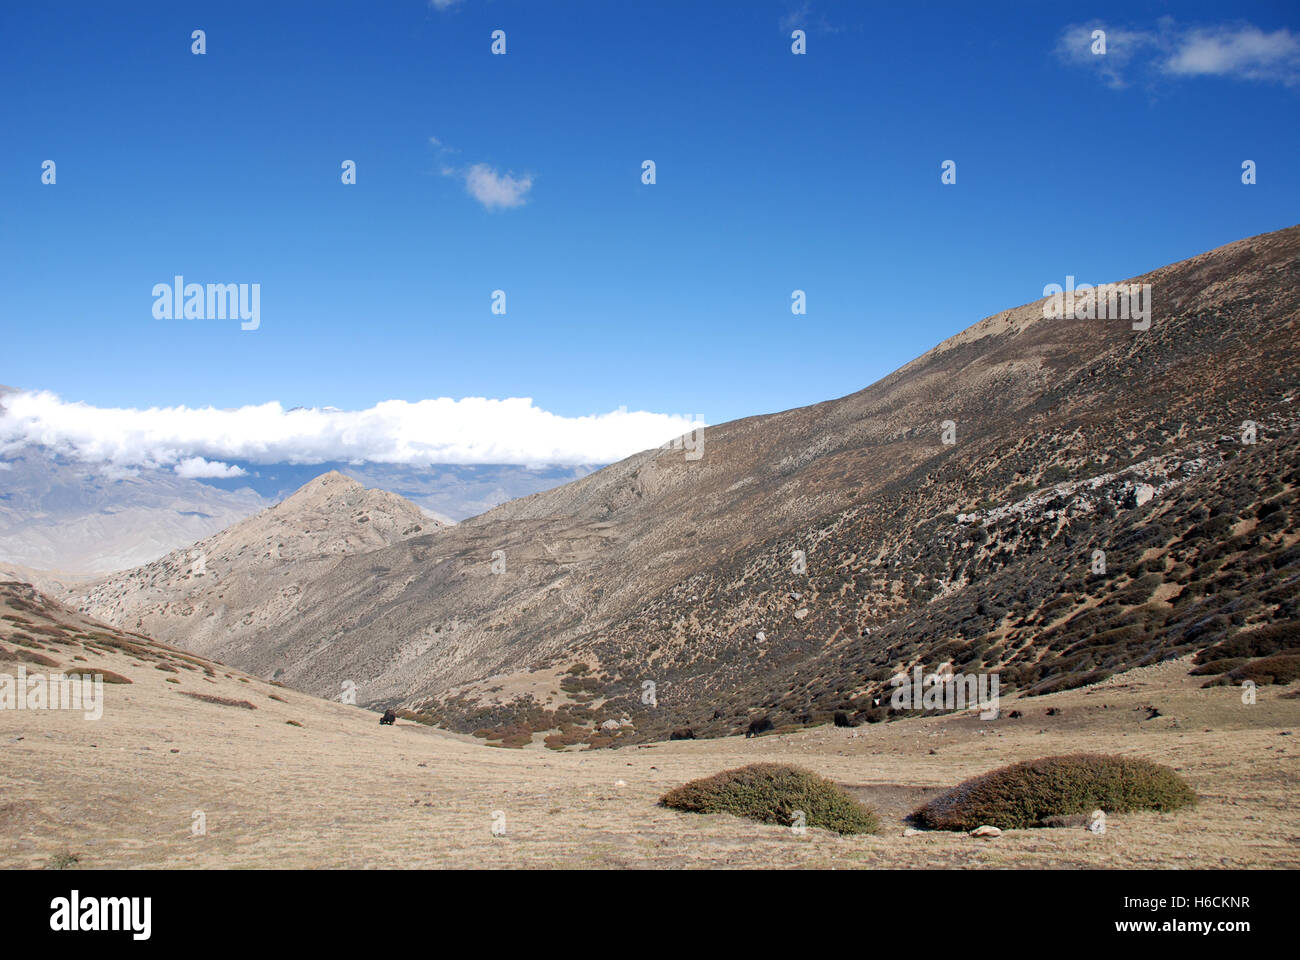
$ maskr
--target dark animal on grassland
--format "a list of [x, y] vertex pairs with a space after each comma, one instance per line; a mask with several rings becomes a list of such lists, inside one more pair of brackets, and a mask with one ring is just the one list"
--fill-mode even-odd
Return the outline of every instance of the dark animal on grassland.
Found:
[[392, 725], [397, 718], [393, 710], [391, 708], [386, 710], [380, 720], [381, 725]]

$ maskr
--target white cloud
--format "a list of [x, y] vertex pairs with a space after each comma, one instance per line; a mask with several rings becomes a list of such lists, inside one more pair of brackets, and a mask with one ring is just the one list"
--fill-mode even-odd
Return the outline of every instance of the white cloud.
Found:
[[465, 182], [468, 192], [488, 209], [517, 207], [526, 202], [525, 198], [533, 183], [532, 178], [527, 176], [518, 179], [508, 174], [499, 174], [489, 166], [480, 163], [471, 166], [465, 174]]
[[460, 153], [458, 149], [445, 145], [437, 137], [429, 136], [429, 142], [435, 149], [441, 176], [462, 179], [468, 193], [488, 209], [511, 208], [523, 205], [533, 184], [532, 175], [516, 177], [511, 173], [502, 174], [486, 163], [477, 163], [467, 167], [458, 167], [447, 161], [447, 155]]
[[246, 471], [236, 465], [232, 465], [216, 461], [209, 461], [200, 456], [196, 456], [183, 459], [174, 465], [173, 469], [176, 474], [184, 478], [231, 478], [245, 475]]
[[1236, 76], [1244, 79], [1295, 84], [1300, 76], [1300, 37], [1282, 28], [1268, 35], [1255, 26], [1191, 30], [1181, 37], [1178, 46], [1161, 67], [1168, 74], [1188, 76], [1204, 75], [1219, 76]]
[[438, 10], [443, 11], [459, 4], [463, 0], [430, 0], [430, 6]]
[[[1110, 87], [1117, 89], [1127, 85], [1123, 75], [1136, 55], [1143, 49], [1158, 43], [1158, 34], [1150, 32], [1124, 29], [1095, 22], [1084, 25], [1074, 25], [1066, 29], [1059, 38], [1055, 52], [1059, 59], [1071, 65], [1094, 69]], [[1106, 54], [1093, 54], [1093, 30], [1105, 30]]]
[[108, 464], [118, 469], [169, 468], [182, 476], [238, 476], [229, 461], [308, 464], [342, 460], [400, 464], [605, 464], [664, 443], [704, 424], [686, 417], [624, 410], [579, 417], [562, 417], [536, 407], [530, 398], [390, 400], [358, 412], [316, 407], [285, 410], [276, 402], [233, 409], [175, 407], [142, 409], [98, 407], [64, 400], [49, 391], [18, 391], [6, 395], [0, 418], [0, 455], [28, 445], [42, 445], [86, 462]]
[[[1152, 29], [1132, 29], [1107, 25], [1100, 21], [1068, 26], [1059, 36], [1055, 52], [1061, 62], [1094, 70], [1112, 89], [1126, 87], [1130, 76], [1151, 81], [1158, 75], [1167, 78], [1214, 76], [1295, 86], [1300, 80], [1300, 37], [1283, 28], [1269, 34], [1250, 24], [1187, 28], [1177, 26], [1171, 17], [1162, 17]], [[1092, 53], [1092, 30], [1103, 29], [1106, 35], [1106, 54]]]
[[779, 21], [780, 29], [784, 35], [796, 29], [803, 29], [807, 33], [840, 33], [840, 28], [833, 26], [823, 14], [814, 12], [810, 2], [805, 0], [796, 7], [790, 9]]

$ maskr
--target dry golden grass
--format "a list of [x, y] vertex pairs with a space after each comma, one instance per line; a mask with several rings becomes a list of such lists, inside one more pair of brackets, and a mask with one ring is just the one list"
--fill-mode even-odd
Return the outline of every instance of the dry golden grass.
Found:
[[[827, 726], [787, 736], [668, 743], [578, 753], [484, 748], [481, 742], [406, 722], [382, 728], [375, 713], [317, 699], [221, 669], [215, 679], [188, 672], [179, 687], [148, 665], [115, 653], [106, 663], [134, 683], [106, 688], [104, 718], [94, 723], [73, 712], [2, 711], [0, 721], [0, 866], [36, 868], [70, 852], [80, 868], [149, 867], [959, 867], [1300, 867], [1300, 739], [1300, 700], [1279, 698], [1291, 688], [1260, 688], [1258, 704], [1245, 706], [1234, 688], [1201, 689], [1185, 659], [1138, 670], [1090, 688], [1002, 705], [1024, 711], [1023, 719], [984, 722], [972, 715], [929, 718], [848, 729]], [[1201, 797], [1197, 808], [1173, 814], [1115, 814], [1102, 836], [1079, 829], [1019, 830], [990, 841], [940, 832], [903, 837], [904, 817], [930, 795], [975, 774], [1019, 760], [1080, 750], [1143, 757], [1176, 767]], [[806, 835], [722, 815], [686, 815], [656, 805], [662, 793], [688, 780], [756, 761], [792, 762], [833, 779], [882, 814], [881, 835], [842, 837], [811, 828]], [[180, 696], [180, 691], [254, 701], [257, 710], [236, 710]], [[506, 836], [491, 835], [494, 812], [505, 813]], [[206, 835], [190, 832], [195, 810], [206, 815]]]

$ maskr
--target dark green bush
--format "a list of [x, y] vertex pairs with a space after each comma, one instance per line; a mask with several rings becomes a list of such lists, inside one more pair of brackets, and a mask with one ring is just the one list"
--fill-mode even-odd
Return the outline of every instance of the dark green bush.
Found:
[[1300, 623], [1290, 622], [1281, 622], [1266, 625], [1249, 631], [1238, 632], [1231, 637], [1200, 651], [1194, 659], [1197, 664], [1229, 657], [1255, 657], [1266, 656], [1290, 649], [1300, 649]]
[[1300, 679], [1300, 655], [1292, 654], [1283, 654], [1251, 660], [1202, 686], [1237, 685], [1248, 679], [1259, 686], [1270, 685], [1285, 685]]
[[1196, 667], [1189, 671], [1190, 675], [1197, 676], [1217, 676], [1238, 668], [1248, 662], [1246, 658], [1236, 657], [1213, 660]]
[[1098, 808], [1111, 813], [1147, 809], [1165, 812], [1195, 803], [1195, 793], [1170, 768], [1140, 759], [1089, 754], [1075, 754], [1025, 761], [970, 779], [915, 811], [914, 820], [927, 827], [944, 830], [970, 830], [985, 824], [1005, 829], [1039, 826], [1048, 817], [1085, 813]]
[[807, 770], [783, 764], [757, 763], [692, 781], [670, 791], [661, 798], [660, 805], [687, 812], [732, 814], [765, 823], [792, 825], [794, 811], [803, 811], [807, 826], [822, 828], [843, 834], [875, 833], [879, 828], [879, 821], [872, 811], [844, 793], [836, 784]]
[[1026, 696], [1040, 696], [1072, 689], [1103, 681], [1112, 675], [1115, 671], [1107, 669], [1094, 669], [1081, 672], [1070, 671], [1061, 676], [1047, 678], [1041, 683], [1026, 691]]

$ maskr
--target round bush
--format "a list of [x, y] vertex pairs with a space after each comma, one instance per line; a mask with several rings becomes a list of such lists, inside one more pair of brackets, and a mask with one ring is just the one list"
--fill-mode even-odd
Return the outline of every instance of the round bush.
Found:
[[1045, 818], [1090, 812], [1099, 808], [1109, 813], [1142, 810], [1170, 811], [1195, 803], [1195, 793], [1172, 769], [1146, 760], [1090, 754], [1076, 754], [1031, 760], [1001, 768], [968, 780], [915, 811], [914, 819], [927, 828], [946, 830], [970, 830], [986, 824], [1006, 829], [1042, 826]]
[[707, 813], [726, 813], [766, 823], [792, 825], [794, 811], [803, 811], [807, 826], [824, 828], [841, 834], [875, 833], [879, 828], [879, 821], [871, 810], [846, 794], [834, 783], [809, 771], [783, 764], [757, 763], [692, 781], [670, 791], [661, 798], [661, 805], [686, 812]]

